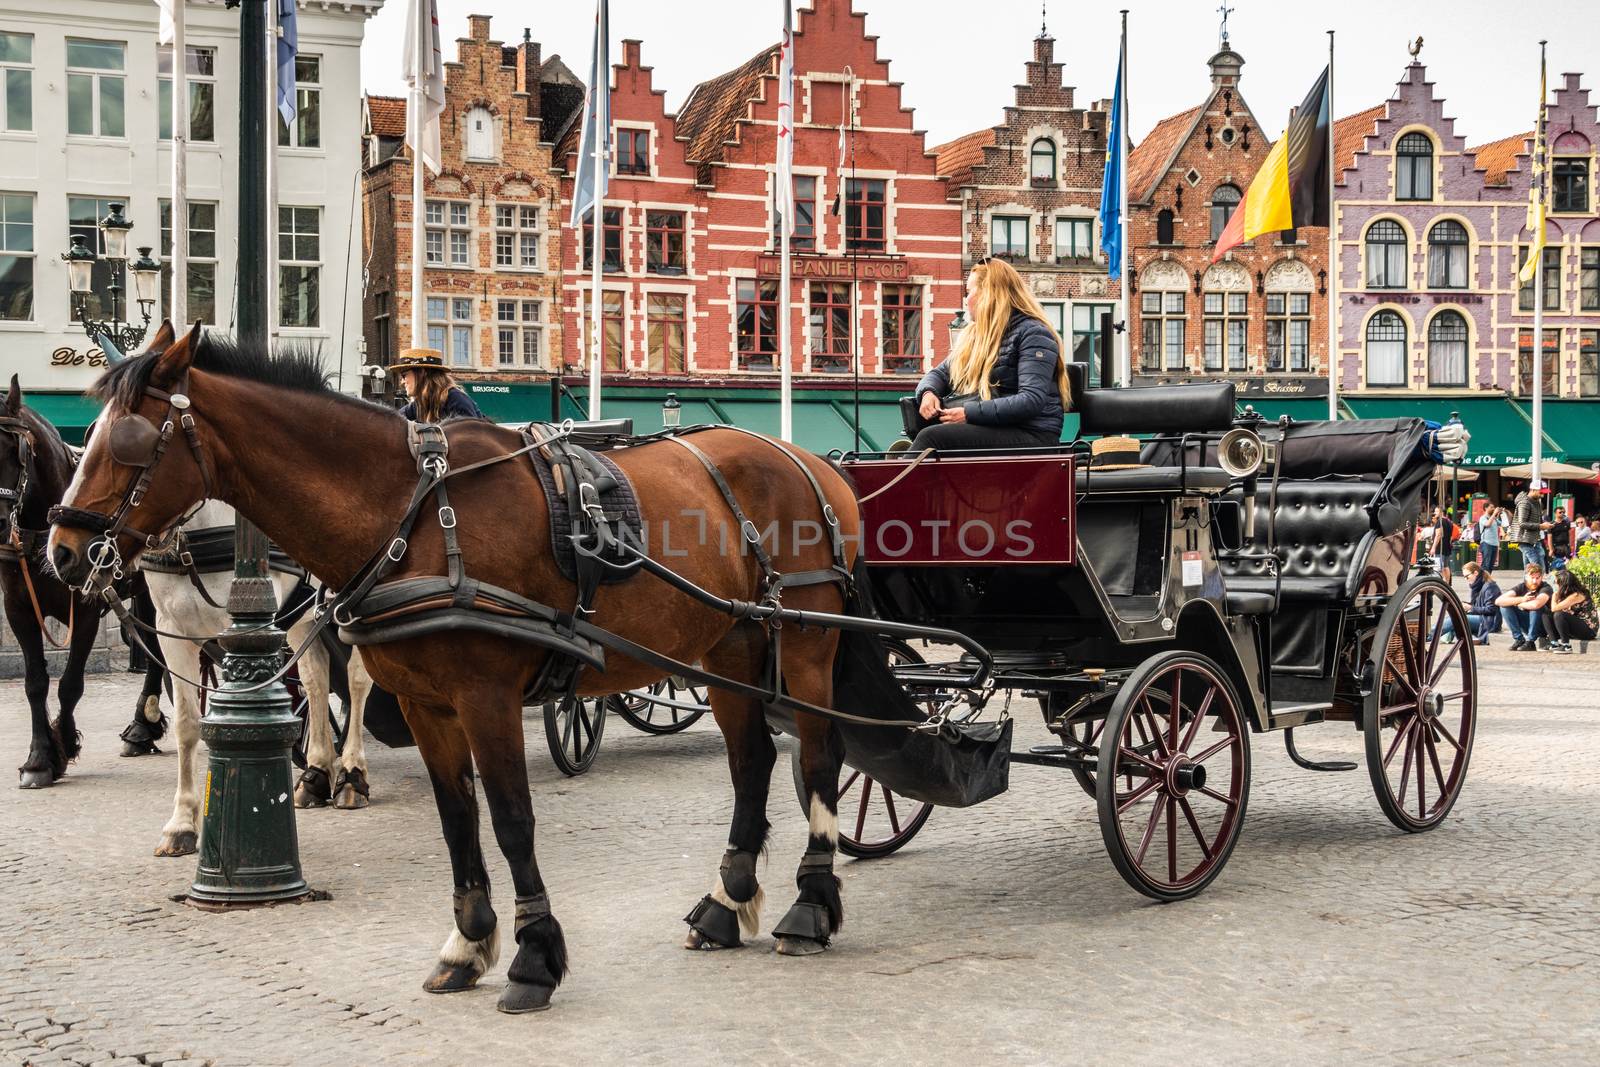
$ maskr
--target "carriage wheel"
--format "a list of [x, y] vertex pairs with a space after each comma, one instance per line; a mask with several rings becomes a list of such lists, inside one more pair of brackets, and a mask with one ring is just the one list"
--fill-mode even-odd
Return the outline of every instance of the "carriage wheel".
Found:
[[[839, 850], [852, 858], [869, 859], [885, 857], [897, 851], [913, 838], [931, 816], [934, 805], [895, 793], [875, 779], [845, 762], [841, 770], [842, 777], [836, 807], [839, 818]], [[926, 661], [911, 645], [895, 639], [884, 639], [890, 664], [919, 664]], [[797, 745], [793, 752], [792, 769], [797, 795], [802, 811], [809, 811], [809, 799], [805, 790]]]
[[[1380, 807], [1396, 826], [1411, 833], [1429, 830], [1442, 822], [1459, 796], [1466, 772], [1475, 734], [1475, 658], [1465, 611], [1452, 589], [1438, 577], [1429, 575], [1414, 579], [1393, 596], [1373, 635], [1367, 658], [1370, 677], [1377, 680], [1365, 701], [1363, 726], [1367, 766]], [[1453, 643], [1442, 642], [1443, 621], [1449, 619], [1457, 640]]]
[[[1099, 742], [1106, 724], [1105, 705], [1108, 701], [1099, 701], [1091, 708], [1079, 713], [1064, 724], [1065, 739], [1090, 754], [1097, 754]], [[1069, 764], [1069, 769], [1077, 784], [1091, 797], [1097, 797], [1096, 772], [1095, 764]], [[1049, 698], [1040, 697], [1041, 707], [1048, 719], [1053, 714]]]
[[[633, 727], [649, 734], [662, 735], [680, 732], [695, 723], [710, 707], [706, 687], [688, 684], [683, 678], [668, 677], [650, 686], [647, 696], [644, 691], [635, 691], [619, 695], [614, 705], [619, 715]], [[698, 710], [687, 710], [674, 704], [698, 704]], [[652, 695], [673, 703], [663, 703], [653, 700]]]
[[548, 746], [554, 763], [561, 772], [570, 777], [582, 774], [592, 766], [598, 754], [605, 724], [607, 708], [611, 701], [610, 697], [584, 698], [569, 696], [560, 701], [546, 702], [544, 706], [544, 723]]
[[1149, 658], [1128, 677], [1114, 699], [1100, 739], [1097, 806], [1104, 844], [1117, 870], [1132, 887], [1159, 901], [1174, 901], [1195, 896], [1221, 872], [1237, 840], [1245, 813], [1249, 783], [1249, 740], [1238, 697], [1218, 664], [1203, 655], [1169, 651]]

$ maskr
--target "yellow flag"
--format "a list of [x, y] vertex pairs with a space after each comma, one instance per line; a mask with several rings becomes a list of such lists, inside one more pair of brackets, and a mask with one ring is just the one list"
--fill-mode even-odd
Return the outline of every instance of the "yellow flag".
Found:
[[1539, 106], [1531, 162], [1531, 179], [1530, 196], [1525, 225], [1531, 236], [1531, 243], [1527, 257], [1519, 273], [1520, 283], [1529, 284], [1534, 279], [1546, 245], [1546, 229], [1548, 170], [1548, 157], [1546, 123], [1546, 81], [1545, 62], [1541, 56], [1541, 82]]

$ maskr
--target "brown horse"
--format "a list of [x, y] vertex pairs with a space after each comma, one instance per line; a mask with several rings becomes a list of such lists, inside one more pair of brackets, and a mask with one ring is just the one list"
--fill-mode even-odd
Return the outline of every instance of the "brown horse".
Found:
[[[391, 411], [331, 391], [314, 359], [248, 351], [197, 329], [179, 339], [165, 326], [145, 354], [107, 372], [100, 384], [109, 432], [95, 434], [51, 538], [51, 559], [69, 582], [87, 581], [92, 554], [106, 551], [89, 513], [110, 516], [126, 502], [141, 469], [117, 460], [115, 439], [136, 439], [183, 409], [193, 415], [193, 440], [178, 431], [147, 475], [148, 488], [114, 543], [127, 562], [144, 548], [141, 537], [170, 527], [211, 488], [333, 589], [343, 589], [393, 537], [419, 478], [405, 422]], [[364, 648], [373, 680], [397, 694], [428, 769], [453, 867], [455, 925], [425, 986], [436, 993], [470, 988], [497, 957], [496, 920], [478, 838], [473, 769], [481, 776], [495, 833], [515, 885], [517, 951], [499, 1007], [512, 1012], [545, 1008], [566, 967], [566, 948], [534, 856], [534, 824], [523, 746], [522, 699], [547, 654], [521, 640], [451, 630]], [[661, 441], [610, 453], [638, 492], [651, 557], [720, 597], [755, 600], [761, 575], [715, 479], [689, 449]], [[792, 574], [828, 568], [832, 550], [816, 532], [824, 515], [812, 478], [835, 513], [853, 564], [860, 515], [845, 478], [825, 461], [733, 429], [693, 434], [757, 529], [781, 532], [767, 547], [778, 572]], [[575, 609], [576, 589], [561, 576], [550, 550], [549, 515], [532, 460], [526, 455], [467, 473], [450, 484], [463, 560], [469, 576], [567, 612]], [[767, 835], [766, 805], [776, 751], [759, 700], [715, 690], [712, 711], [726, 739], [735, 797], [729, 845], [712, 891], [691, 913], [688, 948], [735, 946], [758, 929], [761, 900], [754, 867]], [[759, 623], [731, 618], [643, 573], [597, 591], [589, 622], [650, 649], [742, 682], [763, 684], [771, 634]], [[798, 955], [822, 950], [843, 919], [832, 863], [837, 837], [836, 792], [842, 749], [835, 727], [820, 716], [799, 715], [801, 766], [810, 806], [810, 843], [797, 875], [798, 900], [779, 927], [778, 950]], [[782, 674], [789, 695], [829, 708], [837, 631], [789, 625], [781, 642]], [[451, 469], [510, 453], [526, 443], [520, 433], [475, 420], [446, 423]], [[445, 574], [447, 542], [430, 506], [422, 512], [393, 578]], [[663, 671], [613, 654], [602, 672], [582, 670], [579, 693], [596, 696], [643, 687], [663, 677]], [[784, 593], [786, 607], [838, 612], [845, 601], [840, 584], [800, 585]]]

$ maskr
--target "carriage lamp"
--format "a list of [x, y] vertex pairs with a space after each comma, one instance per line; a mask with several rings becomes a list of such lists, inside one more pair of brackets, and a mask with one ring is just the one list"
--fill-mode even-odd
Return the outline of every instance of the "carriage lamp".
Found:
[[133, 224], [123, 213], [123, 203], [111, 203], [109, 212], [99, 223], [106, 259], [113, 261], [122, 261], [127, 259], [127, 236]]
[[88, 247], [82, 234], [73, 234], [70, 239], [70, 250], [62, 255], [68, 266], [70, 289], [75, 296], [80, 297], [91, 292], [93, 268], [97, 258], [94, 251]]
[[675, 393], [669, 392], [662, 404], [662, 424], [664, 428], [676, 428], [680, 426], [681, 418], [681, 405], [677, 398]]

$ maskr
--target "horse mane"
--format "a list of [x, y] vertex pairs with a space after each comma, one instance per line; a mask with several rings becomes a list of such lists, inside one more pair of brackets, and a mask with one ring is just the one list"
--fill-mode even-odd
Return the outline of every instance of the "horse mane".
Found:
[[[321, 358], [320, 347], [304, 340], [280, 340], [275, 346], [244, 340], [217, 330], [204, 330], [194, 354], [191, 367], [207, 373], [254, 382], [298, 392], [324, 396], [333, 400], [393, 414], [391, 409], [348, 395], [332, 387]], [[148, 351], [109, 368], [91, 389], [91, 393], [109, 405], [125, 409], [135, 408], [144, 397], [160, 354]]]

